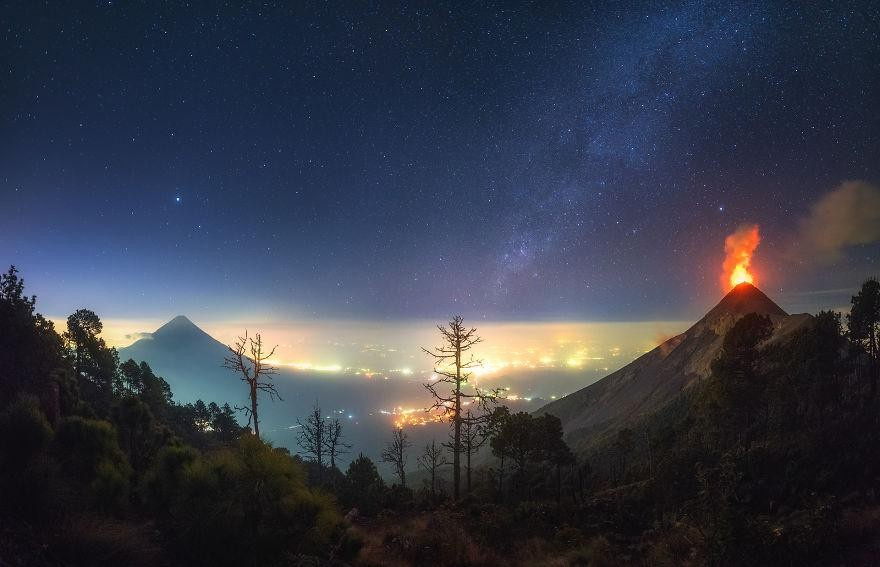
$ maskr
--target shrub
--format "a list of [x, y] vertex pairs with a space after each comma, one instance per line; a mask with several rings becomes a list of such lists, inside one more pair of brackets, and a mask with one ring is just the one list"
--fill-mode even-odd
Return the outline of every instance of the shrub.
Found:
[[153, 465], [145, 474], [140, 484], [140, 494], [146, 507], [155, 514], [162, 514], [180, 495], [184, 475], [187, 467], [195, 461], [200, 458], [198, 451], [191, 447], [183, 445], [173, 445], [164, 447], [158, 452]]
[[52, 439], [53, 432], [46, 418], [40, 409], [39, 402], [34, 396], [21, 395], [0, 413], [0, 461], [5, 469], [23, 468], [31, 457], [43, 451]]
[[7, 515], [35, 519], [43, 514], [51, 502], [50, 494], [52, 486], [53, 466], [45, 451], [53, 436], [53, 431], [40, 409], [36, 398], [29, 396], [20, 396], [0, 413], [0, 504], [0, 512]]
[[160, 453], [153, 468], [145, 478], [145, 500], [155, 509], [164, 532], [174, 546], [189, 562], [205, 564], [283, 564], [302, 554], [328, 555], [343, 535], [342, 519], [330, 497], [311, 490], [306, 485], [304, 472], [291, 458], [250, 436], [245, 436], [232, 448], [200, 456], [187, 449], [167, 448]]
[[84, 488], [87, 495], [86, 502], [71, 502], [72, 505], [85, 504], [108, 511], [120, 511], [127, 504], [131, 469], [117, 442], [116, 431], [110, 423], [105, 421], [86, 419], [74, 416], [66, 418], [60, 423], [55, 438], [54, 449], [62, 469], [72, 483], [75, 493]]

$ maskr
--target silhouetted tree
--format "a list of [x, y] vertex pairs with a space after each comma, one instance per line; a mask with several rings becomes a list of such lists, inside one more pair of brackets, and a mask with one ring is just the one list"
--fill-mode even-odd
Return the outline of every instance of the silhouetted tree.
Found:
[[[55, 332], [53, 323], [35, 311], [36, 297], [24, 295], [24, 280], [18, 277], [18, 271], [11, 265], [8, 271], [0, 275], [0, 407], [14, 399], [18, 393], [28, 392], [38, 397], [51, 422], [56, 423], [60, 413], [62, 384], [69, 389], [73, 381], [69, 380], [69, 364], [65, 358], [61, 337]], [[76, 400], [65, 400], [72, 405]]]
[[98, 336], [103, 327], [99, 317], [93, 312], [87, 309], [79, 309], [67, 318], [68, 329], [64, 336], [73, 351], [75, 375], [79, 382], [80, 390], [85, 398], [100, 415], [106, 416], [109, 412], [115, 390], [121, 389], [118, 356], [115, 348], [108, 348], [104, 340]]
[[211, 414], [211, 426], [213, 431], [221, 443], [228, 444], [241, 435], [244, 429], [237, 421], [235, 414], [232, 408], [226, 403], [221, 407], [212, 401], [209, 405], [209, 410]]
[[500, 461], [498, 476], [499, 491], [503, 493], [504, 487], [504, 473], [507, 460], [512, 463], [516, 479], [520, 487], [524, 487], [528, 463], [545, 463], [554, 467], [556, 475], [555, 490], [557, 502], [561, 495], [561, 468], [575, 463], [574, 455], [563, 439], [563, 428], [559, 418], [548, 413], [536, 418], [525, 412], [510, 414], [506, 407], [499, 407], [491, 414], [486, 423], [486, 432], [490, 437], [490, 445], [492, 452]]
[[485, 413], [476, 415], [468, 408], [462, 421], [462, 450], [465, 456], [466, 484], [466, 491], [470, 494], [472, 487], [472, 457], [486, 442], [489, 438], [491, 413]]
[[494, 441], [493, 450], [503, 450], [513, 463], [515, 477], [520, 487], [523, 482], [527, 465], [532, 458], [532, 454], [534, 447], [534, 428], [533, 417], [525, 412], [517, 412], [509, 416], [503, 423], [496, 434]]
[[141, 368], [133, 359], [129, 359], [120, 364], [119, 369], [123, 388], [127, 390], [129, 394], [140, 394], [143, 390], [143, 383], [141, 377]]
[[573, 453], [563, 439], [563, 428], [560, 419], [553, 415], [547, 413], [533, 420], [534, 433], [533, 446], [534, 459], [546, 462], [555, 468], [555, 495], [558, 504], [561, 500], [562, 478], [561, 472], [563, 467], [575, 464], [576, 460]]
[[155, 375], [151, 368], [147, 363], [142, 361], [140, 364], [140, 372], [141, 392], [139, 396], [150, 408], [153, 413], [158, 419], [163, 420], [167, 418], [168, 410], [173, 403], [171, 387], [164, 378]]
[[822, 427], [825, 415], [838, 409], [842, 403], [843, 378], [849, 371], [849, 361], [845, 359], [846, 341], [842, 331], [840, 314], [829, 311], [822, 311], [815, 316], [810, 323], [794, 333], [785, 341], [771, 349], [768, 356], [771, 369], [767, 372], [769, 383], [768, 398], [772, 405], [772, 421], [764, 427], [775, 429], [777, 433], [797, 431], [805, 426]]
[[204, 432], [208, 431], [211, 427], [211, 414], [207, 406], [202, 399], [198, 399], [194, 404], [194, 421], [196, 426], [199, 431]]
[[869, 400], [873, 403], [876, 399], [880, 374], [880, 352], [878, 352], [878, 340], [880, 340], [880, 282], [872, 278], [864, 282], [858, 294], [852, 297], [851, 304], [851, 309], [847, 319], [850, 337], [854, 344], [858, 346], [867, 357], [867, 367], [870, 384]]
[[412, 445], [408, 440], [408, 436], [401, 426], [394, 429], [392, 440], [382, 452], [382, 460], [393, 465], [395, 473], [399, 480], [402, 487], [406, 487], [406, 479], [405, 470], [407, 459], [407, 449]]
[[430, 476], [430, 493], [432, 498], [436, 495], [437, 477], [437, 473], [440, 467], [448, 464], [442, 444], [438, 446], [434, 439], [429, 446], [426, 444], [423, 452], [418, 459], [418, 463]]
[[843, 334], [840, 314], [832, 311], [820, 311], [814, 319], [814, 324], [808, 333], [809, 343], [804, 346], [804, 355], [800, 360], [808, 359], [807, 367], [814, 373], [809, 385], [807, 394], [820, 421], [829, 406], [835, 406], [840, 404], [841, 375], [849, 371], [849, 367], [842, 357], [845, 345], [845, 338]]
[[90, 345], [102, 331], [103, 326], [98, 316], [92, 311], [85, 309], [79, 309], [68, 317], [67, 322], [67, 326], [68, 330], [66, 336], [73, 345], [75, 356], [74, 368], [78, 376], [84, 374], [84, 366], [87, 350]]
[[224, 361], [223, 366], [239, 375], [240, 379], [248, 385], [249, 393], [250, 407], [236, 408], [245, 411], [248, 416], [248, 426], [253, 426], [254, 435], [259, 439], [258, 396], [259, 392], [267, 393], [274, 402], [275, 398], [281, 399], [270, 377], [278, 373], [276, 369], [267, 362], [273, 356], [277, 346], [267, 353], [263, 351], [261, 336], [258, 332], [254, 338], [248, 338], [247, 331], [243, 337], [239, 337], [234, 345], [227, 347], [230, 354]]
[[325, 448], [330, 461], [330, 469], [336, 469], [336, 460], [339, 455], [346, 454], [352, 446], [342, 440], [342, 433], [343, 427], [338, 417], [331, 420], [327, 420], [325, 428], [324, 441]]
[[490, 445], [493, 455], [499, 459], [499, 467], [497, 475], [498, 481], [498, 490], [499, 494], [503, 494], [504, 488], [504, 479], [506, 468], [506, 460], [509, 455], [508, 438], [499, 434], [510, 417], [509, 409], [505, 406], [493, 408], [487, 426], [487, 433], [490, 439]]
[[443, 411], [451, 423], [452, 433], [451, 449], [453, 456], [453, 496], [457, 499], [460, 493], [460, 482], [461, 454], [463, 450], [462, 434], [463, 416], [463, 401], [467, 400], [488, 412], [488, 406], [496, 401], [500, 391], [483, 392], [470, 382], [472, 375], [472, 369], [480, 365], [480, 361], [474, 359], [472, 355], [465, 359], [471, 349], [482, 340], [477, 334], [476, 328], [466, 328], [462, 316], [454, 316], [447, 326], [438, 325], [443, 344], [433, 349], [422, 348], [423, 351], [434, 359], [436, 380], [423, 384], [435, 400], [429, 409]]
[[323, 468], [324, 464], [324, 456], [327, 451], [327, 423], [319, 407], [315, 405], [311, 413], [304, 420], [296, 419], [300, 429], [297, 438], [297, 443], [301, 449], [300, 454], [316, 463], [320, 472]]
[[347, 482], [346, 499], [349, 505], [356, 507], [365, 514], [375, 513], [379, 507], [381, 494], [384, 485], [376, 467], [372, 460], [360, 453], [350, 464], [345, 474]]
[[156, 376], [149, 365], [145, 362], [137, 364], [132, 358], [119, 365], [119, 371], [122, 392], [136, 396], [148, 406], [156, 418], [163, 420], [167, 418], [169, 406], [173, 403], [170, 385], [161, 377]]
[[117, 403], [112, 412], [113, 421], [116, 426], [120, 447], [126, 455], [133, 469], [138, 472], [144, 471], [149, 465], [157, 451], [164, 445], [168, 434], [163, 434], [163, 428], [160, 428], [148, 406], [136, 397], [126, 396]]

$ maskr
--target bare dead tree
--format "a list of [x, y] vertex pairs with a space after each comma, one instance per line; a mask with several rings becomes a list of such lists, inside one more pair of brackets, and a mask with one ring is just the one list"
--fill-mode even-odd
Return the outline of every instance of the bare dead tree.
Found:
[[253, 338], [249, 338], [246, 331], [244, 336], [239, 336], [234, 346], [227, 346], [230, 354], [224, 360], [223, 366], [228, 369], [238, 374], [241, 380], [248, 384], [250, 407], [236, 407], [237, 410], [244, 411], [248, 417], [248, 426], [252, 426], [254, 435], [260, 440], [258, 410], [258, 393], [263, 392], [268, 394], [271, 400], [281, 399], [270, 377], [277, 374], [277, 369], [266, 362], [273, 356], [277, 346], [272, 348], [270, 352], [264, 354], [261, 336], [258, 332]]
[[394, 428], [392, 440], [383, 451], [381, 456], [383, 462], [391, 463], [394, 467], [395, 473], [399, 479], [402, 487], [406, 486], [405, 468], [407, 460], [407, 450], [412, 444], [408, 441], [408, 436], [402, 427]]
[[316, 404], [311, 412], [304, 421], [297, 418], [297, 422], [300, 427], [300, 431], [297, 437], [297, 443], [301, 449], [300, 454], [309, 459], [314, 461], [318, 466], [319, 470], [323, 470], [323, 458], [327, 451], [327, 422], [323, 416], [320, 408]]
[[324, 445], [327, 454], [330, 460], [330, 469], [336, 468], [336, 459], [339, 455], [346, 454], [351, 447], [351, 445], [342, 441], [342, 424], [338, 418], [331, 420], [327, 420], [325, 424]]
[[418, 459], [418, 463], [430, 476], [431, 496], [434, 497], [436, 492], [437, 476], [437, 472], [440, 467], [448, 464], [442, 444], [438, 446], [433, 439], [430, 445], [426, 444], [423, 453]]
[[450, 423], [452, 440], [450, 445], [453, 457], [453, 492], [455, 500], [459, 498], [460, 486], [461, 454], [463, 450], [462, 427], [464, 420], [462, 413], [463, 402], [465, 401], [487, 413], [490, 405], [496, 402], [502, 390], [482, 391], [470, 382], [472, 375], [472, 369], [481, 365], [481, 361], [474, 359], [472, 355], [467, 360], [468, 351], [481, 341], [475, 328], [468, 328], [464, 325], [462, 316], [454, 316], [447, 326], [438, 325], [443, 344], [433, 349], [422, 348], [423, 351], [434, 359], [434, 373], [438, 378], [423, 385], [433, 397], [434, 401], [429, 411], [441, 410]]

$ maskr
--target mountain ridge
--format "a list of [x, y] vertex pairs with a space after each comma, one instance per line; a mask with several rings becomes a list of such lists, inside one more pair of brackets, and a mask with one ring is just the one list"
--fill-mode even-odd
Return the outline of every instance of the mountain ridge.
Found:
[[560, 418], [567, 437], [577, 445], [584, 445], [608, 432], [631, 424], [665, 406], [693, 384], [709, 375], [711, 364], [720, 352], [724, 336], [740, 318], [749, 313], [757, 313], [769, 317], [774, 326], [773, 341], [789, 334], [811, 319], [808, 314], [790, 315], [752, 284], [743, 283], [728, 292], [720, 302], [683, 333], [669, 339], [625, 366], [590, 385], [541, 407], [535, 414], [550, 413]]

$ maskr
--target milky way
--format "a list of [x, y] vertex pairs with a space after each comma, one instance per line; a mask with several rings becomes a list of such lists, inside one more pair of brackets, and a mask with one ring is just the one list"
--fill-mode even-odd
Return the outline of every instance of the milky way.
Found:
[[18, 264], [48, 313], [63, 314], [83, 304], [119, 317], [213, 312], [356, 318], [440, 317], [460, 311], [470, 318], [643, 319], [695, 315], [716, 297], [724, 237], [743, 222], [759, 223], [765, 239], [754, 266], [770, 292], [821, 298], [822, 289], [849, 290], [877, 270], [878, 245], [872, 241], [844, 251], [833, 266], [817, 269], [798, 254], [798, 224], [823, 196], [848, 179], [880, 184], [880, 15], [871, 1], [802, 8], [785, 3], [538, 3], [480, 6], [450, 4], [355, 7], [308, 3], [227, 7], [108, 3], [62, 7], [20, 2], [5, 10], [0, 41], [4, 80], [0, 95], [0, 261]]

